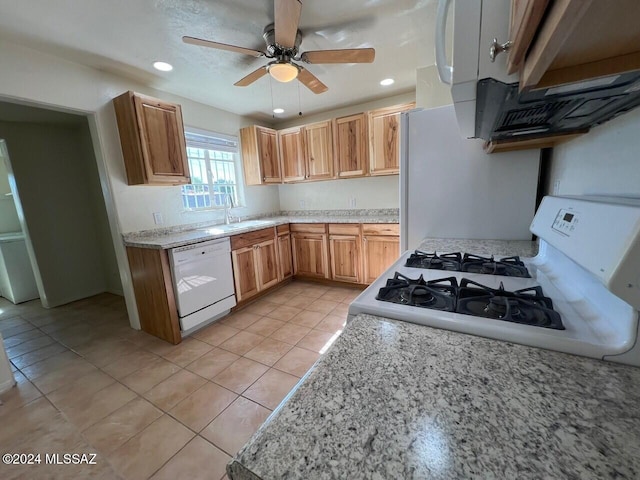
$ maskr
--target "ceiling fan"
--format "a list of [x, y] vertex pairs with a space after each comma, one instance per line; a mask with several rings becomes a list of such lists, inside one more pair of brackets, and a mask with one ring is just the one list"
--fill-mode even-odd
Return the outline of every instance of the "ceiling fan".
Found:
[[263, 37], [266, 43], [266, 50], [262, 51], [186, 36], [181, 37], [185, 43], [225, 50], [252, 56], [257, 58], [262, 57], [274, 60], [249, 74], [233, 85], [245, 87], [251, 84], [268, 73], [276, 80], [282, 82], [288, 82], [297, 79], [314, 93], [319, 94], [327, 91], [328, 87], [304, 67], [295, 63], [301, 61], [310, 64], [361, 63], [370, 63], [374, 61], [376, 51], [371, 48], [307, 51], [300, 54], [299, 48], [302, 38], [302, 34], [298, 27], [302, 5], [300, 0], [274, 0], [274, 23], [264, 28]]

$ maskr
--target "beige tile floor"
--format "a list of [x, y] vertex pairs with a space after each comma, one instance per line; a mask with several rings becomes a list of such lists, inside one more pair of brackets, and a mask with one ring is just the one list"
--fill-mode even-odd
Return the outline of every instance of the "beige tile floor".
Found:
[[[16, 306], [0, 298], [0, 328], [18, 385], [0, 397], [0, 453], [41, 453], [40, 465], [0, 465], [0, 479], [66, 478], [125, 479], [225, 478], [225, 466], [343, 329], [349, 303], [359, 291], [295, 281], [215, 323], [174, 346], [129, 327], [122, 297], [103, 294], [47, 311], [37, 300]], [[97, 453], [96, 465], [46, 465], [46, 453]]]

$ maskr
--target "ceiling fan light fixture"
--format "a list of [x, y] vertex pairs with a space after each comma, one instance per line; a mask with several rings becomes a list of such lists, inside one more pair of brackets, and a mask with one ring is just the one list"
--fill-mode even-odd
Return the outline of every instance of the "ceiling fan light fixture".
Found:
[[295, 65], [287, 62], [277, 62], [269, 65], [268, 70], [269, 74], [276, 80], [280, 82], [286, 83], [292, 81], [298, 76], [299, 70]]
[[380, 85], [384, 86], [388, 86], [393, 84], [395, 82], [394, 79], [390, 78], [387, 78], [380, 81]]
[[153, 67], [158, 70], [160, 71], [167, 72], [173, 70], [173, 66], [170, 64], [165, 62], [159, 61], [157, 61], [153, 63]]
[[275, 108], [274, 110], [273, 108], [273, 113], [278, 114], [284, 113], [284, 109], [280, 108]]

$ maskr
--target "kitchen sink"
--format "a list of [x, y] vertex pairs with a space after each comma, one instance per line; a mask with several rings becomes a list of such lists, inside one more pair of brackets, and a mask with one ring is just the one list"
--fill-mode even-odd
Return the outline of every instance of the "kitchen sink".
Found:
[[271, 226], [274, 224], [273, 221], [267, 220], [250, 220], [241, 222], [229, 224], [216, 225], [211, 227], [201, 228], [197, 229], [197, 231], [204, 232], [211, 235], [218, 235], [236, 231], [241, 230], [248, 229], [261, 226]]

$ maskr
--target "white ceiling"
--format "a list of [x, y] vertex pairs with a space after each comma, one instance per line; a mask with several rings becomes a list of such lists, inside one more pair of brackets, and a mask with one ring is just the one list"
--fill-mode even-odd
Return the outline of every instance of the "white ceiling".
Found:
[[[304, 65], [330, 88], [327, 92], [316, 96], [297, 81], [282, 85], [266, 76], [247, 87], [236, 87], [232, 84], [269, 60], [185, 44], [180, 37], [187, 35], [263, 50], [262, 32], [266, 25], [273, 22], [273, 0], [0, 0], [0, 37], [144, 83], [149, 86], [242, 115], [271, 119], [272, 106], [286, 109], [277, 119], [296, 117], [299, 110], [308, 114], [415, 90], [415, 68], [434, 63], [433, 43], [436, 0], [304, 0], [299, 28], [304, 33], [300, 51], [312, 50], [373, 47], [377, 51], [374, 64]], [[173, 72], [162, 73], [152, 69], [152, 63], [158, 59], [174, 65]], [[379, 81], [388, 77], [396, 79], [391, 87], [380, 87]]]

